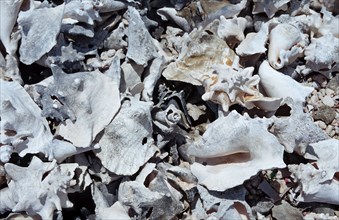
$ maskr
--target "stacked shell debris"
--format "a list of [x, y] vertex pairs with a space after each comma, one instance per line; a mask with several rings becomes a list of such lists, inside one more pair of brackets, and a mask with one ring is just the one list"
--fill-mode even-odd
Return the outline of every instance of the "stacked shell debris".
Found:
[[335, 0], [174, 0], [167, 1], [154, 0], [0, 0], [0, 95], [1, 99], [0, 154], [0, 218], [5, 219], [240, 219], [246, 220], [301, 219], [339, 219], [339, 2]]

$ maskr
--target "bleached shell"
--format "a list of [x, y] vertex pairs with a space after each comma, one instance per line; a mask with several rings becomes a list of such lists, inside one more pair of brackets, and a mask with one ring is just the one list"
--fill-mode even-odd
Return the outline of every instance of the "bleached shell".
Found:
[[[266, 110], [273, 111], [278, 109], [281, 99], [267, 98], [269, 97], [264, 98], [257, 88], [259, 83], [260, 78], [257, 75], [253, 76], [252, 75], [254, 68], [250, 67], [243, 69], [239, 68], [235, 69], [225, 65], [215, 65], [212, 67], [214, 70], [214, 72], [207, 75], [203, 75], [200, 80], [205, 88], [205, 94], [203, 94], [202, 99], [206, 101], [209, 100], [217, 103], [221, 105], [224, 111], [227, 112], [230, 106], [236, 104], [240, 104], [245, 107], [249, 109], [255, 107], [257, 103]], [[267, 106], [267, 109], [264, 107]]]
[[229, 48], [225, 41], [221, 39], [212, 33], [202, 30], [196, 30], [196, 29], [191, 32], [186, 41], [183, 42], [183, 46], [179, 55], [176, 61], [169, 64], [162, 74], [167, 80], [173, 80], [185, 82], [195, 85], [201, 85], [200, 79], [202, 75], [212, 71], [212, 65], [217, 64], [225, 64], [230, 66], [237, 65], [237, 59], [234, 51]]
[[105, 39], [104, 43], [104, 47], [110, 49], [120, 49], [125, 47], [128, 45], [126, 41], [122, 38], [127, 35], [127, 31], [124, 23], [120, 23], [117, 28], [112, 31], [109, 36]]
[[48, 156], [48, 152], [42, 151], [41, 147], [44, 147], [49, 144], [53, 137], [49, 129], [46, 119], [41, 117], [41, 110], [33, 101], [26, 91], [16, 82], [9, 82], [1, 80], [1, 143], [10, 145], [14, 147], [14, 151], [18, 152], [21, 157], [29, 153], [37, 153], [41, 152]]
[[235, 2], [237, 4], [233, 4], [229, 1], [200, 1], [201, 7], [204, 14], [204, 20], [198, 25], [204, 27], [205, 26], [210, 23], [214, 20], [219, 18], [221, 16], [225, 16], [226, 18], [230, 18], [236, 16], [245, 8], [248, 1], [249, 0], [243, 0]]
[[20, 11], [18, 19], [18, 23], [21, 29], [22, 38], [21, 43], [19, 50], [20, 56], [20, 61], [28, 65], [38, 60], [45, 54], [51, 50], [57, 43], [56, 39], [61, 27], [62, 18], [64, 9], [64, 4], [63, 4], [53, 8], [41, 8], [33, 9], [26, 11]]
[[244, 33], [243, 33], [245, 29], [247, 24], [247, 20], [245, 18], [239, 17], [240, 18], [236, 17], [231, 19], [227, 19], [223, 16], [221, 16], [220, 19], [220, 21], [217, 32], [219, 37], [225, 40], [229, 45], [229, 41], [231, 38], [235, 38], [238, 42], [240, 42], [245, 38]]
[[260, 83], [264, 89], [267, 95], [271, 97], [283, 98], [290, 97], [296, 102], [300, 102], [301, 103], [305, 102], [306, 97], [311, 94], [314, 89], [313, 87], [304, 86], [296, 81], [290, 77], [272, 68], [266, 60], [260, 65], [259, 69]]
[[120, 84], [120, 90], [122, 91], [133, 90], [133, 88], [141, 84], [141, 75], [144, 70], [144, 68], [134, 63], [132, 63], [125, 61], [125, 62], [121, 64], [122, 80], [122, 81]]
[[331, 73], [339, 70], [339, 38], [335, 37], [330, 34], [325, 35], [319, 38], [312, 38], [310, 44], [305, 49], [305, 53], [306, 67], [310, 68], [314, 71], [319, 72], [325, 74]]
[[118, 201], [111, 206], [106, 208], [100, 208], [96, 213], [96, 218], [99, 219], [110, 219], [113, 215], [115, 220], [127, 220], [131, 219], [128, 214], [128, 213], [121, 203]]
[[114, 199], [113, 195], [108, 192], [107, 187], [102, 183], [99, 182], [92, 184], [92, 188], [91, 190], [93, 198], [93, 200], [95, 204], [95, 213], [96, 219], [109, 219], [113, 217], [114, 215], [114, 219], [118, 219], [125, 220], [130, 219], [129, 215], [128, 215], [127, 211], [119, 201], [114, 201]]
[[158, 56], [157, 52], [157, 48], [152, 40], [154, 40], [148, 31], [137, 10], [132, 7], [128, 7], [128, 18], [129, 23], [128, 30], [128, 48], [127, 52], [126, 57], [135, 61], [138, 65], [147, 66], [148, 61]]
[[70, 141], [77, 147], [89, 147], [97, 134], [107, 126], [120, 108], [120, 98], [118, 86], [118, 83], [113, 81], [111, 78], [97, 71], [91, 72], [81, 72], [70, 74], [63, 73], [61, 69], [54, 65], [52, 67], [54, 79], [54, 89], [57, 94], [62, 94], [63, 104], [67, 106], [74, 113], [75, 120], [67, 119], [64, 124], [60, 124], [59, 135]]
[[313, 143], [324, 140], [329, 138], [325, 132], [318, 126], [314, 123], [311, 115], [303, 112], [303, 106], [297, 103], [290, 98], [286, 98], [282, 104], [282, 105], [286, 104], [291, 108], [290, 112], [291, 116], [284, 117], [274, 118], [274, 123], [272, 127], [273, 131], [273, 134], [275, 134], [279, 140], [280, 143], [285, 146], [285, 151], [291, 153], [296, 150], [299, 154], [304, 155], [307, 145]]
[[310, 144], [309, 151], [306, 155], [306, 158], [315, 159], [316, 161], [312, 163], [295, 165], [289, 165], [289, 169], [292, 174], [292, 176], [300, 185], [301, 190], [300, 195], [296, 197], [296, 201], [307, 202], [321, 202], [334, 204], [339, 205], [339, 199], [338, 192], [339, 182], [334, 178], [334, 174], [339, 171], [339, 148], [338, 150], [339, 141], [335, 139], [328, 139], [330, 140], [321, 141], [316, 143]]
[[[205, 186], [210, 190], [222, 191], [241, 184], [247, 179], [256, 174], [258, 171], [275, 167], [280, 168], [285, 166], [283, 159], [283, 147], [278, 141], [275, 136], [267, 131], [270, 122], [266, 119], [251, 119], [247, 116], [242, 116], [232, 110], [228, 116], [219, 118], [210, 124], [200, 140], [190, 145], [188, 149], [188, 154], [196, 157], [196, 162], [191, 165], [192, 172], [198, 179], [200, 184]], [[231, 154], [244, 153], [239, 155], [233, 155]], [[208, 165], [202, 165], [205, 161]]]
[[314, 143], [312, 143], [307, 147], [306, 152], [304, 156], [305, 158], [311, 160], [315, 160], [317, 165], [318, 169], [327, 171], [326, 172], [326, 174], [327, 178], [332, 179], [335, 173], [339, 171], [339, 140], [335, 139], [329, 139], [321, 141]]
[[236, 53], [240, 56], [247, 56], [257, 54], [261, 54], [267, 51], [265, 45], [268, 39], [269, 32], [268, 31], [268, 24], [263, 24], [260, 29], [257, 33], [253, 33], [253, 32], [247, 34], [246, 37], [239, 45], [236, 49]]
[[324, 36], [328, 34], [332, 34], [334, 37], [339, 38], [339, 28], [338, 30], [339, 22], [339, 17], [337, 16], [333, 16], [331, 12], [327, 11], [325, 7], [322, 7], [321, 12], [323, 16], [322, 17], [322, 22], [318, 29], [318, 34]]
[[280, 69], [296, 60], [299, 56], [303, 55], [303, 51], [306, 44], [303, 38], [304, 37], [300, 31], [300, 30], [293, 26], [288, 24], [282, 23], [284, 24], [279, 24], [271, 30], [269, 37], [268, 60], [271, 66], [276, 69]]
[[255, 14], [262, 13], [260, 12], [265, 12], [268, 17], [271, 18], [274, 16], [277, 11], [282, 10], [286, 10], [287, 8], [287, 3], [288, 3], [292, 0], [274, 0], [270, 1], [262, 0], [254, 0], [254, 5], [252, 13]]
[[45, 118], [41, 117], [41, 110], [33, 101], [26, 91], [16, 82], [7, 82], [1, 80], [1, 95], [3, 99], [1, 106], [2, 119], [1, 124], [1, 144], [5, 144], [13, 147], [13, 152], [17, 152], [20, 156], [24, 156], [28, 153], [34, 154], [37, 153], [42, 153], [50, 160], [55, 159], [61, 161], [70, 156], [75, 154], [93, 149], [94, 148], [88, 148], [80, 149], [71, 144], [71, 143], [60, 140], [54, 138], [50, 131], [48, 124]]
[[16, 22], [17, 16], [19, 12], [23, 0], [16, 0], [10, 1], [2, 0], [4, 1], [0, 1], [0, 6], [1, 10], [0, 17], [1, 22], [0, 29], [0, 40], [4, 46], [6, 50], [7, 53], [13, 55], [17, 49], [17, 42], [15, 39], [11, 39], [11, 34], [13, 30], [13, 28]]
[[246, 189], [243, 187], [238, 187], [222, 192], [217, 192], [208, 190], [202, 186], [198, 185], [197, 187], [199, 194], [200, 199], [201, 197], [203, 208], [204, 210], [199, 211], [208, 213], [209, 210], [217, 208], [217, 212], [210, 213], [208, 214], [209, 218], [222, 219], [255, 219], [252, 213], [250, 206], [245, 202], [244, 203], [246, 193]]
[[95, 154], [100, 158], [103, 165], [105, 167], [112, 172], [119, 175], [132, 175], [137, 172], [142, 165], [145, 164], [148, 159], [153, 156], [156, 151], [156, 148], [153, 142], [154, 142], [151, 136], [152, 132], [151, 115], [150, 111], [152, 104], [149, 102], [145, 102], [139, 101], [133, 98], [130, 101], [126, 100], [122, 105], [121, 109], [114, 119], [105, 129], [102, 137], [99, 142], [101, 150]]
[[151, 101], [153, 98], [153, 92], [156, 84], [161, 76], [161, 73], [162, 71], [165, 67], [168, 62], [164, 56], [160, 56], [160, 57], [155, 58], [150, 65], [150, 67], [143, 81], [144, 88], [142, 92], [142, 96], [144, 100], [149, 101]]
[[157, 13], [160, 17], [161, 15], [162, 20], [166, 21], [169, 20], [173, 21], [175, 23], [181, 28], [188, 33], [191, 28], [189, 24], [186, 19], [183, 18], [177, 15], [177, 11], [173, 8], [168, 7], [164, 7], [159, 9], [158, 8]]
[[0, 67], [0, 77], [6, 79], [12, 79], [12, 80], [17, 82], [22, 85], [23, 83], [20, 72], [18, 63], [18, 59], [15, 55], [7, 54], [5, 59], [4, 62], [5, 62], [3, 66], [1, 64]]
[[128, 3], [126, 2], [117, 1], [113, 0], [102, 0], [98, 1], [100, 2], [99, 6], [95, 6], [98, 7], [100, 13], [111, 12], [118, 11], [124, 9], [126, 9], [128, 5]]
[[72, 24], [81, 22], [93, 25], [95, 21], [101, 21], [101, 18], [99, 14], [98, 8], [101, 5], [96, 3], [98, 2], [90, 1], [73, 0], [73, 1], [66, 2], [65, 8], [63, 14], [63, 24]]
[[149, 219], [169, 219], [173, 218], [177, 214], [182, 212], [184, 208], [182, 202], [180, 201], [182, 198], [182, 194], [172, 187], [167, 180], [165, 175], [160, 171], [158, 171], [155, 178], [151, 182], [147, 188], [143, 183], [135, 181], [130, 181], [122, 182], [119, 187], [118, 196], [118, 200], [123, 204], [125, 208], [132, 208], [136, 213], [140, 214], [147, 213], [150, 208], [153, 208]]
[[[38, 158], [34, 156], [29, 166], [27, 167], [20, 167], [14, 164], [9, 163], [5, 164], [5, 169], [9, 178], [8, 187], [1, 190], [0, 212], [9, 211], [17, 212], [24, 211], [31, 216], [40, 215], [42, 219], [51, 219], [55, 210], [61, 211], [62, 208], [67, 208], [72, 207], [72, 203], [68, 199], [66, 189], [74, 174], [74, 169], [67, 169], [63, 171], [60, 168], [55, 162], [49, 163], [44, 163]], [[45, 178], [41, 178], [45, 175]]]

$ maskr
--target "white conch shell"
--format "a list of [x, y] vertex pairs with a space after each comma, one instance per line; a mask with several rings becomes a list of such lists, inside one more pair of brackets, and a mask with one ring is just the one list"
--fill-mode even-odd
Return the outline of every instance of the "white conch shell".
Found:
[[261, 102], [261, 107], [265, 107], [262, 102], [270, 102], [274, 105], [267, 105], [271, 108], [265, 110], [273, 111], [279, 108], [281, 99], [266, 98], [259, 92], [258, 87], [259, 81], [260, 79], [258, 75], [252, 76], [254, 69], [253, 67], [249, 67], [244, 69], [239, 68], [235, 69], [225, 65], [215, 65], [212, 67], [214, 70], [214, 72], [209, 74], [203, 75], [200, 80], [205, 88], [205, 93], [201, 98], [206, 101], [210, 100], [222, 105], [223, 110], [227, 112], [230, 106], [236, 104], [240, 104], [246, 108], [250, 109], [256, 106], [256, 101]]
[[119, 175], [132, 175], [136, 173], [142, 165], [143, 165], [153, 156], [157, 149], [154, 144], [154, 140], [151, 136], [152, 132], [151, 115], [150, 111], [152, 104], [151, 102], [145, 102], [139, 101], [134, 98], [130, 100], [125, 100], [119, 112], [114, 119], [105, 129], [102, 137], [99, 142], [101, 149], [96, 154], [101, 160], [103, 166], [112, 172]]
[[269, 38], [268, 60], [272, 68], [279, 69], [289, 64], [294, 61], [303, 54], [303, 49], [306, 45], [305, 41], [302, 34], [299, 29], [291, 25], [283, 23], [284, 24], [279, 24], [271, 30]]
[[[71, 208], [73, 205], [68, 199], [66, 190], [74, 174], [74, 169], [63, 169], [54, 161], [50, 163], [44, 163], [38, 158], [34, 156], [29, 166], [27, 167], [22, 167], [9, 163], [5, 164], [5, 169], [8, 176], [8, 187], [1, 189], [0, 194], [1, 194], [0, 201], [0, 213], [7, 211], [19, 212], [23, 211], [32, 216], [38, 214], [44, 219], [52, 219], [55, 210], [61, 211], [62, 208]], [[42, 175], [46, 175], [44, 179]]]
[[292, 78], [272, 68], [266, 60], [260, 65], [259, 69], [260, 83], [263, 87], [267, 95], [271, 97], [275, 97], [282, 98], [291, 97], [294, 101], [302, 103], [305, 102], [305, 98], [315, 89], [312, 87], [304, 86], [296, 81]]
[[271, 18], [272, 18], [277, 11], [282, 10], [286, 10], [287, 8], [287, 3], [291, 1], [292, 0], [253, 0], [254, 4], [252, 13], [255, 14], [262, 13], [260, 12], [265, 12], [268, 17]]
[[201, 85], [200, 79], [202, 75], [212, 71], [212, 64], [225, 64], [231, 66], [237, 66], [239, 58], [235, 55], [234, 51], [229, 48], [225, 41], [221, 39], [212, 33], [208, 32], [204, 30], [198, 30], [194, 29], [187, 38], [187, 42], [183, 41], [183, 46], [179, 55], [176, 61], [169, 64], [162, 74], [168, 80], [173, 80], [185, 82], [195, 85]]
[[316, 143], [310, 144], [309, 151], [305, 156], [310, 159], [314, 159], [317, 161], [307, 164], [289, 165], [289, 169], [293, 176], [301, 185], [299, 186], [300, 190], [300, 195], [296, 197], [296, 201], [307, 202], [321, 202], [334, 204], [339, 205], [339, 197], [338, 193], [339, 183], [338, 179], [335, 179], [335, 173], [339, 172], [339, 141], [335, 139], [329, 139], [322, 141]]
[[311, 38], [311, 43], [305, 48], [305, 52], [306, 67], [310, 68], [314, 71], [319, 72], [325, 74], [334, 72], [339, 70], [339, 38], [335, 37], [331, 34], [327, 34], [319, 38]]
[[[235, 111], [231, 111], [228, 116], [219, 118], [208, 126], [206, 131], [203, 135], [201, 139], [195, 142], [188, 147], [188, 154], [196, 157], [196, 162], [191, 165], [192, 173], [198, 178], [199, 183], [211, 190], [222, 191], [241, 184], [247, 179], [254, 175], [260, 170], [269, 169], [274, 167], [279, 168], [285, 167], [283, 160], [283, 147], [278, 141], [274, 135], [268, 132], [269, 120], [260, 118], [252, 119], [248, 116], [242, 116]], [[206, 161], [207, 165], [203, 165]]]
[[61, 27], [62, 19], [64, 8], [64, 4], [63, 4], [53, 8], [43, 8], [31, 9], [27, 11], [20, 11], [18, 19], [18, 23], [21, 29], [22, 38], [21, 43], [19, 50], [20, 56], [20, 61], [28, 65], [38, 60], [45, 54], [51, 50], [57, 43], [56, 39]]
[[17, 40], [13, 39], [11, 39], [11, 34], [13, 30], [13, 28], [16, 22], [17, 16], [19, 12], [23, 0], [11, 0], [13, 1], [2, 0], [0, 3], [1, 12], [0, 15], [0, 40], [4, 46], [6, 50], [7, 53], [13, 55], [17, 49]]

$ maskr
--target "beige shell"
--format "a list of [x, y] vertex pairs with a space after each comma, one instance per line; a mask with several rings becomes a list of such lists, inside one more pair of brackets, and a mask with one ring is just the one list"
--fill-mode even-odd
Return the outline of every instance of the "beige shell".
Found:
[[176, 61], [169, 64], [162, 74], [167, 80], [173, 80], [180, 81], [188, 83], [195, 85], [202, 85], [201, 81], [199, 81], [202, 75], [212, 71], [212, 65], [217, 64], [222, 64], [231, 66], [233, 65], [237, 65], [237, 58], [233, 50], [230, 49], [224, 40], [221, 39], [210, 31], [203, 30], [199, 30], [195, 29], [186, 37], [186, 41], [183, 42], [183, 47]]
[[[237, 104], [244, 106], [249, 109], [250, 109], [258, 105], [255, 105], [260, 102], [259, 106], [266, 110], [271, 111], [278, 109], [281, 99], [279, 98], [266, 98], [259, 92], [258, 87], [259, 81], [260, 79], [258, 75], [252, 76], [254, 69], [253, 67], [248, 67], [244, 69], [240, 68], [235, 69], [225, 65], [215, 65], [211, 68], [213, 68], [215, 72], [201, 76], [201, 82], [205, 88], [205, 92], [201, 98], [206, 101], [209, 100], [217, 103], [221, 105], [224, 111], [227, 112], [230, 106]], [[264, 103], [267, 103], [266, 108]]]

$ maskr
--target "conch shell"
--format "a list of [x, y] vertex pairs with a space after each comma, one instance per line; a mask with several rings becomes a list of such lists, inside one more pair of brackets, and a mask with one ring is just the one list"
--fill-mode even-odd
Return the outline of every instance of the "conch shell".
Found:
[[284, 24], [279, 24], [270, 31], [269, 39], [268, 60], [271, 66], [276, 69], [280, 69], [296, 60], [297, 58], [303, 54], [303, 49], [306, 45], [305, 44], [304, 37], [301, 33], [299, 29], [294, 26], [289, 24], [283, 23]]
[[241, 184], [247, 179], [254, 175], [260, 170], [269, 169], [274, 167], [279, 168], [285, 167], [283, 160], [283, 154], [284, 148], [279, 142], [276, 137], [267, 130], [270, 125], [270, 120], [257, 118], [252, 120], [248, 115], [243, 116], [232, 110], [226, 117], [221, 117], [209, 125], [206, 130], [201, 139], [195, 142], [188, 147], [188, 154], [196, 157], [195, 162], [191, 166], [192, 173], [198, 178], [199, 183], [205, 186], [210, 190], [223, 191]]
[[[250, 109], [256, 106], [260, 106], [269, 111], [273, 111], [279, 108], [281, 98], [272, 98], [264, 97], [259, 91], [257, 87], [260, 79], [258, 75], [252, 76], [254, 69], [253, 67], [248, 67], [244, 69], [240, 68], [235, 69], [225, 65], [213, 65], [214, 73], [207, 74], [202, 76], [201, 81], [205, 89], [205, 93], [201, 98], [206, 101], [210, 100], [222, 105], [223, 111], [227, 112], [230, 106], [236, 104], [240, 104], [246, 108]], [[268, 105], [266, 105], [262, 102], [267, 102]]]

